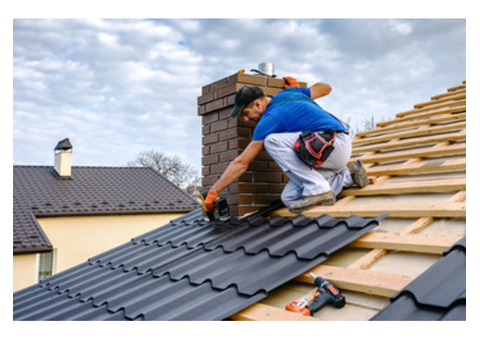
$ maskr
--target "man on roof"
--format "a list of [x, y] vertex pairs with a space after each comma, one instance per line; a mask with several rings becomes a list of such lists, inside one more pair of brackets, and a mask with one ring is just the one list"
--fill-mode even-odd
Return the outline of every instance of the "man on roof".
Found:
[[285, 89], [271, 98], [266, 96], [259, 86], [245, 86], [236, 93], [234, 109], [230, 112], [231, 117], [239, 116], [246, 121], [257, 122], [252, 140], [241, 154], [232, 161], [219, 179], [209, 191], [205, 201], [206, 210], [214, 212], [214, 201], [222, 190], [238, 179], [242, 175], [264, 146], [270, 155], [290, 179], [281, 195], [282, 201], [291, 212], [298, 213], [318, 205], [334, 205], [337, 196], [344, 187], [354, 185], [365, 187], [368, 183], [366, 172], [360, 160], [347, 166], [351, 153], [351, 138], [346, 124], [320, 107], [314, 100], [327, 95], [332, 91], [330, 85], [318, 82], [309, 88], [302, 88], [295, 78], [285, 77]]

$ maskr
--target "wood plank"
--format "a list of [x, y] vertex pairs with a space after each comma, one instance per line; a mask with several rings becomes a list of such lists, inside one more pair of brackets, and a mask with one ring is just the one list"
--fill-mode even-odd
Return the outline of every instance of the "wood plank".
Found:
[[383, 127], [394, 124], [411, 121], [419, 119], [424, 119], [432, 117], [437, 115], [441, 115], [449, 113], [459, 113], [466, 112], [466, 104], [452, 107], [443, 108], [425, 112], [422, 112], [401, 118], [397, 117], [393, 120], [385, 121], [377, 123], [377, 127]]
[[446, 141], [453, 142], [466, 140], [466, 128], [458, 132], [449, 133], [438, 135], [405, 139], [407, 140], [392, 141], [376, 144], [363, 146], [353, 147], [352, 154], [356, 154], [366, 152], [377, 151], [381, 151], [407, 147], [412, 146], [418, 146]]
[[466, 143], [459, 143], [439, 148], [439, 147], [422, 148], [413, 150], [396, 152], [392, 152], [359, 157], [363, 163], [379, 163], [383, 162], [399, 160], [413, 158], [425, 158], [437, 156], [454, 155], [464, 155], [466, 152]]
[[431, 127], [429, 126], [422, 126], [416, 129], [398, 132], [390, 133], [384, 135], [372, 137], [368, 137], [356, 139], [352, 140], [352, 145], [354, 146], [366, 144], [370, 144], [388, 141], [395, 138], [403, 138], [423, 136], [435, 134], [445, 132], [451, 132], [460, 130], [466, 128], [466, 121], [456, 123], [436, 126]]
[[231, 319], [237, 321], [317, 321], [315, 318], [308, 316], [303, 315], [298, 313], [290, 312], [286, 310], [271, 306], [260, 303], [256, 303], [243, 310], [229, 317]]
[[350, 246], [364, 248], [379, 248], [383, 249], [413, 252], [433, 254], [441, 254], [459, 240], [463, 236], [455, 235], [434, 235], [412, 234], [404, 234], [404, 235], [389, 233], [372, 232], [365, 235], [351, 243]]
[[435, 100], [447, 97], [452, 95], [453, 94], [462, 93], [466, 93], [466, 86], [463, 86], [463, 85], [459, 87], [451, 90], [449, 89], [447, 93], [440, 94], [432, 96], [431, 99], [431, 100]]
[[366, 270], [372, 266], [375, 263], [390, 253], [387, 250], [383, 249], [373, 249], [368, 252], [368, 253], [364, 255], [348, 266], [348, 268], [364, 270]]
[[422, 108], [415, 109], [399, 113], [395, 116], [398, 118], [402, 118], [408, 116], [409, 116], [422, 112], [424, 112], [435, 109], [450, 107], [462, 105], [466, 105], [466, 99], [462, 99], [458, 100], [450, 101]]
[[458, 121], [466, 119], [466, 113], [458, 113], [456, 114], [448, 114], [442, 115], [436, 118], [427, 118], [419, 120], [410, 120], [382, 127], [379, 127], [371, 130], [358, 132], [355, 136], [357, 138], [377, 135], [393, 131], [397, 131], [402, 129], [416, 127], [424, 125], [428, 125]]
[[[320, 265], [310, 270], [315, 276], [320, 276], [342, 289], [350, 290], [378, 296], [390, 297], [399, 291], [411, 282], [414, 278], [407, 276], [376, 272], [351, 268], [345, 268], [326, 265]], [[294, 279], [301, 282], [313, 283], [313, 279], [307, 272]]]
[[422, 108], [454, 100], [465, 99], [466, 99], [466, 91], [463, 91], [440, 97], [437, 96], [436, 98], [426, 102], [415, 104], [414, 107], [416, 109]]
[[440, 172], [455, 171], [466, 170], [466, 159], [458, 159], [454, 160], [450, 160], [439, 162], [441, 163], [435, 162], [424, 161], [417, 164], [405, 165], [377, 166], [367, 169], [367, 174], [370, 176], [395, 175], [406, 175], [410, 174], [431, 173]]
[[[357, 215], [363, 217], [377, 217], [387, 212], [390, 217], [410, 218], [431, 217], [466, 217], [466, 202], [448, 202], [426, 203], [413, 203], [381, 204], [381, 200], [377, 205], [366, 204], [352, 205], [348, 204], [344, 206], [318, 206], [302, 212], [303, 215], [310, 217], [316, 217], [322, 214], [328, 214], [333, 217], [338, 218], [347, 218], [352, 215]], [[274, 215], [289, 216], [289, 217], [298, 215], [299, 214], [289, 212], [287, 208], [283, 208], [273, 213]]]
[[344, 190], [341, 192], [340, 196], [350, 196], [348, 195], [359, 196], [381, 195], [390, 194], [419, 193], [437, 192], [466, 190], [466, 178], [450, 178], [448, 179], [431, 180], [421, 181], [386, 183], [379, 185], [370, 185], [361, 189], [352, 188]]

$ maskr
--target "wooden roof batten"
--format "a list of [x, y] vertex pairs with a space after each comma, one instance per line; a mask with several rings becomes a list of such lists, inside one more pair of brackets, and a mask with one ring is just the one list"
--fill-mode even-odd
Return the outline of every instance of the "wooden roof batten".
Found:
[[[382, 299], [383, 306], [389, 303], [389, 298], [411, 282], [421, 273], [441, 257], [442, 253], [465, 235], [466, 201], [466, 80], [460, 85], [449, 88], [446, 93], [432, 96], [431, 100], [414, 105], [412, 110], [398, 113], [395, 119], [377, 124], [375, 129], [358, 133], [353, 141], [352, 162], [359, 158], [363, 162], [370, 180], [370, 185], [362, 189], [350, 188], [343, 191], [334, 206], [315, 207], [301, 214], [312, 217], [327, 214], [339, 218], [357, 215], [364, 217], [375, 217], [385, 213], [390, 214], [377, 228], [351, 243], [344, 252], [361, 253], [345, 261], [340, 254], [340, 260], [328, 260], [294, 279], [290, 285], [302, 287], [304, 294], [295, 293], [295, 299], [312, 297], [316, 290], [310, 272], [332, 282], [346, 294], [360, 294], [362, 298], [351, 303], [353, 308], [364, 308], [365, 314], [357, 313], [368, 319], [384, 308], [369, 300]], [[277, 289], [276, 298], [263, 300], [230, 317], [234, 320], [328, 320], [335, 319], [350, 320], [348, 313], [327, 306], [312, 318], [283, 310], [291, 289], [285, 285]], [[389, 272], [375, 266], [397, 254], [400, 258], [403, 254], [408, 255], [408, 266], [418, 264], [417, 272]], [[400, 229], [390, 230], [381, 227], [389, 221], [402, 224]], [[275, 211], [272, 215], [293, 216], [286, 208]], [[439, 223], [446, 228], [435, 228]], [[422, 262], [425, 257], [428, 263]]]

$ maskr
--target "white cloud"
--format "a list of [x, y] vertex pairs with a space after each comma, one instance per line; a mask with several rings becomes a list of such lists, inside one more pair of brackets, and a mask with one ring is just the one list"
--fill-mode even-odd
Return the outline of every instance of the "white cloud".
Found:
[[274, 62], [277, 76], [293, 76], [310, 84], [321, 80], [333, 85], [333, 93], [319, 103], [332, 112], [360, 124], [366, 115], [382, 116], [392, 115], [418, 102], [427, 100], [432, 93], [440, 92], [465, 80], [465, 20], [318, 20], [202, 19], [132, 20], [68, 19], [30, 20], [18, 19], [14, 21], [13, 42], [13, 122], [14, 164], [51, 164], [53, 148], [60, 139], [70, 137], [75, 149], [74, 165], [124, 165], [142, 150], [155, 149], [177, 153], [199, 168], [201, 157], [201, 118], [197, 116], [197, 100], [202, 86], [232, 74], [243, 68], [248, 72], [262, 62]]

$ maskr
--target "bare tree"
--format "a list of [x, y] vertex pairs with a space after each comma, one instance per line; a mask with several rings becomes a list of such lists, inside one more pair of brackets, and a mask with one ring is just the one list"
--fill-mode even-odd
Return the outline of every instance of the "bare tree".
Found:
[[154, 150], [150, 150], [146, 151], [143, 151], [138, 154], [135, 160], [127, 163], [127, 166], [137, 166], [150, 167], [159, 172], [177, 186], [191, 194], [200, 187], [201, 177], [197, 169], [189, 164], [182, 162], [178, 156], [169, 156], [160, 151]]

